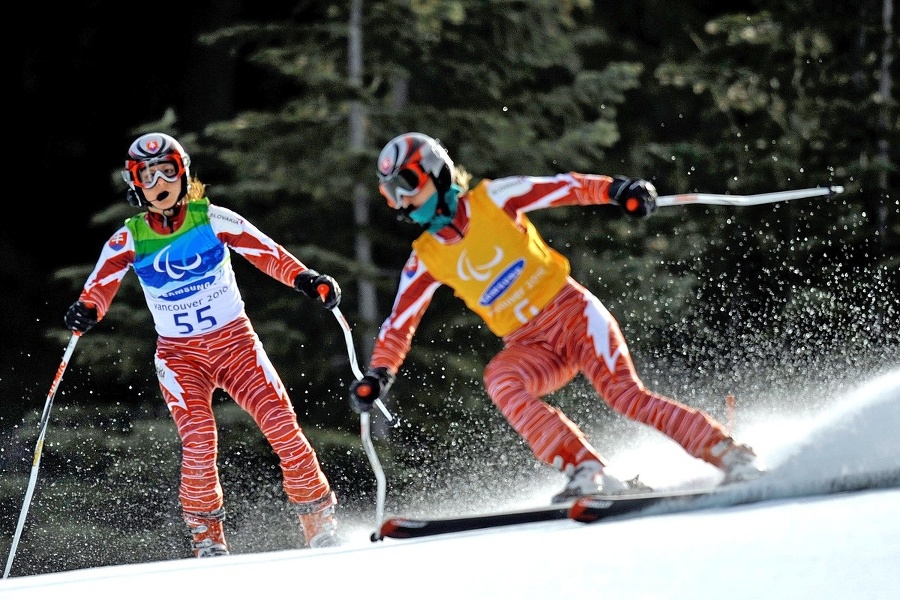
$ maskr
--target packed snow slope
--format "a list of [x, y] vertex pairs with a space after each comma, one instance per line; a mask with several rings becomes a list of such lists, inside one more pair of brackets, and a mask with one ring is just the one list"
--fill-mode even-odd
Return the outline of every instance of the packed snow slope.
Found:
[[[900, 369], [884, 374], [846, 396], [833, 408], [802, 423], [766, 423], [747, 435], [770, 468], [770, 475], [734, 493], [766, 499], [736, 506], [706, 506], [686, 513], [651, 513], [615, 518], [588, 525], [562, 521], [438, 536], [429, 539], [369, 541], [375, 522], [345, 529], [348, 544], [339, 548], [243, 554], [204, 560], [186, 559], [9, 578], [0, 582], [2, 600], [78, 598], [266, 598], [515, 599], [610, 598], [645, 600], [769, 600], [836, 599], [896, 600], [900, 583]], [[663, 464], [658, 472], [648, 472], [651, 483], [675, 486], [709, 483], [708, 471], [684, 469], [677, 476]]]

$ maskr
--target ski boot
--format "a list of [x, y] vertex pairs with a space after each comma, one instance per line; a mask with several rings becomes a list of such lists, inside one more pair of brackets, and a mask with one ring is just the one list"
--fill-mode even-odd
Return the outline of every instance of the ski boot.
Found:
[[589, 460], [581, 463], [571, 471], [570, 480], [562, 491], [551, 498], [553, 503], [562, 503], [571, 501], [581, 496], [604, 494], [605, 495], [621, 494], [631, 492], [650, 491], [649, 487], [639, 481], [637, 476], [630, 480], [624, 481], [605, 471], [604, 466], [596, 460]]
[[225, 515], [224, 508], [215, 511], [203, 513], [196, 513], [184, 512], [183, 517], [185, 522], [188, 526], [193, 537], [191, 546], [195, 557], [200, 558], [228, 555], [229, 553], [225, 539], [223, 524]]
[[728, 437], [714, 445], [709, 451], [710, 457], [709, 462], [724, 471], [725, 475], [722, 484], [751, 481], [762, 476], [765, 472], [756, 454], [749, 446], [735, 442], [732, 438]]
[[337, 523], [335, 512], [337, 502], [334, 492], [330, 492], [326, 496], [316, 501], [295, 504], [294, 508], [302, 525], [307, 548], [319, 548], [339, 546], [344, 542], [337, 534]]

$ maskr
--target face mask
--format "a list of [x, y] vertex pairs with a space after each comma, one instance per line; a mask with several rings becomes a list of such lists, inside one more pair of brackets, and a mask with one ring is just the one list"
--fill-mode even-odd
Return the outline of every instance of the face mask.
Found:
[[438, 204], [438, 192], [436, 192], [420, 207], [408, 215], [411, 219], [422, 226], [427, 228], [430, 232], [435, 233], [450, 223], [455, 215], [458, 204], [458, 196], [461, 190], [457, 185], [453, 184], [445, 194], [444, 199], [447, 206], [447, 214], [436, 215]]
[[431, 222], [434, 217], [438, 202], [438, 194], [436, 191], [424, 204], [415, 210], [409, 213], [409, 217], [419, 225], [426, 226]]

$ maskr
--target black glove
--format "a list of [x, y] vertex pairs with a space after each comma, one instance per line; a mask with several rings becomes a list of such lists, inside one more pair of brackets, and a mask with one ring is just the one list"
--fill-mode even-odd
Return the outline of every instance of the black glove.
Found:
[[608, 190], [609, 197], [611, 202], [620, 206], [626, 214], [638, 218], [648, 216], [657, 210], [656, 202], [657, 192], [653, 184], [644, 180], [627, 178], [623, 176], [615, 176]]
[[368, 412], [372, 409], [374, 402], [388, 391], [394, 380], [394, 376], [384, 367], [379, 367], [374, 369], [370, 369], [362, 379], [354, 381], [350, 386], [350, 404], [352, 409], [358, 413]]
[[64, 319], [65, 324], [68, 329], [81, 333], [85, 333], [98, 323], [98, 316], [96, 308], [87, 306], [81, 301], [77, 301], [70, 306], [66, 313]]
[[301, 292], [311, 299], [320, 299], [324, 305], [329, 310], [338, 306], [341, 298], [341, 291], [337, 282], [331, 277], [327, 275], [322, 275], [312, 269], [308, 269], [295, 277], [294, 284], [295, 289]]

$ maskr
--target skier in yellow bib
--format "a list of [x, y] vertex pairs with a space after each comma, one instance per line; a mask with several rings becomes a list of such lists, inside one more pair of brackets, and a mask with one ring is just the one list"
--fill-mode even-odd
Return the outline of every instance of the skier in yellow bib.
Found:
[[584, 374], [604, 401], [627, 418], [652, 426], [681, 445], [688, 453], [725, 471], [725, 481], [752, 479], [762, 473], [756, 454], [746, 445], [735, 442], [720, 423], [707, 414], [647, 389], [638, 377], [625, 340], [617, 322], [598, 298], [570, 276], [569, 260], [547, 245], [526, 215], [529, 211], [562, 206], [616, 204], [631, 216], [644, 217], [656, 211], [656, 189], [648, 181], [571, 172], [548, 177], [518, 176], [483, 181], [469, 190], [470, 175], [455, 164], [439, 141], [418, 132], [396, 136], [382, 149], [377, 166], [381, 192], [389, 206], [426, 229], [412, 244], [413, 250], [403, 270], [392, 312], [381, 326], [366, 376], [350, 385], [350, 405], [358, 412], [368, 411], [389, 388], [410, 349], [413, 335], [437, 288], [445, 283], [503, 340], [504, 348], [488, 363], [483, 377], [489, 396], [513, 428], [527, 441], [536, 458], [571, 477], [566, 487], [552, 499], [557, 503], [585, 494], [625, 492], [630, 486], [606, 471], [607, 462], [573, 421], [541, 399], [568, 384], [579, 372]]

